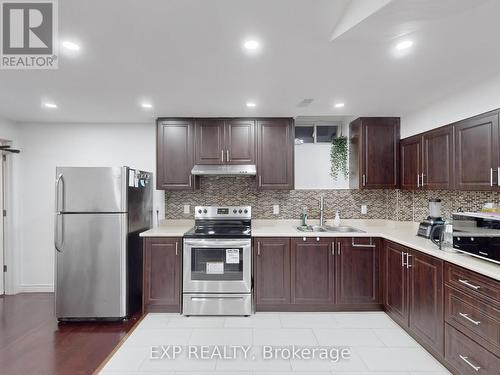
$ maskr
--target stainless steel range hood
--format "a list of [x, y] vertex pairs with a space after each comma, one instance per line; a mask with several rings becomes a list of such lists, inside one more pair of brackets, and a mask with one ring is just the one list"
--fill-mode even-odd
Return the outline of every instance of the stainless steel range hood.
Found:
[[191, 171], [192, 175], [196, 175], [200, 176], [204, 175], [213, 176], [256, 176], [256, 165], [251, 165], [195, 165]]

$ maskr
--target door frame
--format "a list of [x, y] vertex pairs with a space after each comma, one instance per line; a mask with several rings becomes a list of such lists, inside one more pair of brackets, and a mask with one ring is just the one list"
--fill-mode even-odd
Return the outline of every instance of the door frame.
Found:
[[5, 231], [4, 209], [5, 187], [5, 176], [4, 172], [6, 163], [6, 157], [4, 153], [5, 152], [1, 152], [0, 167], [0, 295], [4, 295], [6, 288], [6, 273], [4, 270], [6, 263], [6, 250]]

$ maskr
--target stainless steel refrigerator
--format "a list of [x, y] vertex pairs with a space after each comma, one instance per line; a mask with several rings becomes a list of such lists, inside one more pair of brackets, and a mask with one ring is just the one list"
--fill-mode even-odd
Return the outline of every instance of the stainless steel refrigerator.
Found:
[[142, 304], [142, 243], [139, 237], [139, 233], [150, 228], [152, 221], [152, 174], [126, 167], [58, 167], [56, 171], [55, 194], [55, 226], [54, 241], [56, 262], [55, 267], [56, 315], [59, 320], [122, 319], [134, 313]]

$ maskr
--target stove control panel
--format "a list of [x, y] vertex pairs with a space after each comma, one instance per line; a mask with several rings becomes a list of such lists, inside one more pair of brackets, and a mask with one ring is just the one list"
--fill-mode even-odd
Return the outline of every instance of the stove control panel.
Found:
[[251, 219], [251, 206], [195, 206], [195, 219]]

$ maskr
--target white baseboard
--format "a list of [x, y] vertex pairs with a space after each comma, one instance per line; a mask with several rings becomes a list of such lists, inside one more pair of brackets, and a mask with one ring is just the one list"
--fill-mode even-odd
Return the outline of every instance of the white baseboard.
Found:
[[23, 284], [18, 287], [18, 293], [41, 292], [54, 292], [54, 285], [52, 284]]

